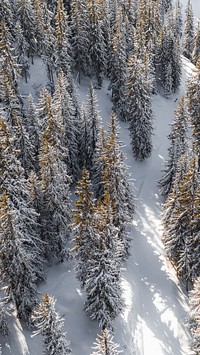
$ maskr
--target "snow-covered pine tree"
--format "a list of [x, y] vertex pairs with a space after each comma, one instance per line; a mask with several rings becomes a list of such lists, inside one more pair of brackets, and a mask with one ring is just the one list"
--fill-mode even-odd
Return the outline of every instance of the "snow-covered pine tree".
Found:
[[200, 93], [200, 57], [198, 61], [197, 60], [196, 66], [191, 77], [189, 79], [187, 85], [187, 89], [186, 93], [188, 110], [189, 112], [189, 116], [191, 123], [192, 127], [192, 131], [193, 149], [198, 156], [199, 162], [199, 171], [200, 169], [200, 123], [199, 125], [200, 117], [200, 99], [199, 101]]
[[78, 197], [75, 203], [76, 207], [73, 213], [74, 220], [73, 224], [74, 234], [74, 241], [75, 247], [71, 250], [75, 252], [75, 256], [77, 260], [76, 271], [76, 278], [80, 281], [81, 287], [84, 287], [87, 275], [87, 270], [85, 264], [88, 259], [92, 256], [93, 252], [93, 247], [96, 242], [96, 237], [94, 225], [95, 202], [92, 191], [91, 182], [89, 178], [89, 173], [84, 167], [82, 174], [82, 178], [78, 183], [75, 190], [75, 195]]
[[126, 70], [127, 66], [126, 62], [127, 58], [126, 47], [125, 24], [122, 15], [122, 10], [120, 5], [118, 5], [116, 11], [116, 17], [114, 25], [113, 34], [111, 41], [110, 68], [109, 72], [110, 82], [111, 80], [109, 87], [112, 91], [112, 101], [113, 105], [112, 110], [116, 113], [118, 118], [124, 121], [126, 118]]
[[[178, 276], [186, 282], [186, 289], [188, 290], [189, 283], [193, 283], [195, 279], [199, 276], [200, 265], [199, 260], [200, 244], [200, 218], [199, 220], [200, 212], [200, 192], [198, 172], [198, 161], [197, 156], [193, 156], [189, 161], [186, 172], [178, 172], [180, 178], [176, 180], [177, 174], [176, 176], [172, 191], [169, 195], [165, 205], [164, 216], [165, 225], [164, 232], [164, 242], [167, 253], [175, 264]], [[183, 155], [180, 159], [180, 163], [185, 164], [184, 157]], [[169, 214], [170, 208], [172, 212]], [[173, 205], [172, 210], [170, 206]]]
[[0, 271], [1, 281], [6, 287], [5, 289], [8, 297], [15, 303], [17, 311], [18, 317], [28, 323], [29, 323], [32, 310], [37, 302], [37, 289], [36, 284], [37, 280], [36, 269], [36, 263], [41, 262], [40, 257], [40, 250], [37, 250], [35, 246], [35, 241], [29, 230], [26, 227], [23, 221], [23, 215], [16, 208], [7, 195], [4, 192], [0, 197], [0, 237], [1, 241], [0, 254]]
[[103, 329], [107, 328], [112, 330], [113, 324], [113, 320], [119, 315], [123, 308], [122, 290], [120, 284], [121, 262], [121, 255], [123, 251], [123, 247], [117, 237], [118, 229], [114, 226], [112, 213], [111, 200], [108, 193], [106, 194], [102, 203], [99, 204], [96, 210], [96, 217], [95, 221], [96, 227], [96, 241], [93, 247], [91, 257], [87, 259], [85, 265], [87, 272], [84, 289], [86, 293], [87, 299], [85, 303], [85, 309], [87, 314], [90, 315], [91, 319], [96, 319], [100, 327]]
[[16, 17], [20, 22], [23, 34], [29, 46], [28, 49], [28, 56], [31, 57], [33, 64], [33, 59], [37, 48], [35, 35], [34, 20], [34, 16], [32, 2], [31, 0], [16, 0]]
[[169, 158], [165, 163], [165, 167], [163, 175], [158, 183], [159, 185], [160, 192], [163, 196], [165, 200], [166, 199], [172, 188], [176, 172], [177, 164], [179, 159], [182, 154], [186, 153], [188, 146], [187, 140], [188, 140], [187, 136], [188, 124], [188, 116], [187, 109], [184, 96], [179, 101], [176, 111], [175, 109], [175, 118], [171, 125], [171, 131], [168, 137], [170, 141], [170, 146], [168, 149]]
[[113, 336], [109, 330], [105, 329], [104, 328], [101, 335], [97, 335], [96, 342], [94, 342], [94, 347], [91, 348], [94, 349], [94, 350], [91, 355], [117, 355], [122, 353], [123, 351], [119, 349], [119, 345], [113, 341]]
[[39, 119], [36, 111], [36, 107], [34, 103], [33, 98], [31, 94], [29, 94], [28, 99], [28, 106], [25, 116], [26, 127], [29, 134], [30, 141], [33, 147], [35, 159], [35, 168], [37, 172], [38, 170], [38, 157], [40, 142], [40, 130]]
[[68, 171], [68, 173], [71, 177], [73, 182], [79, 180], [80, 176], [79, 157], [78, 134], [79, 123], [77, 115], [77, 109], [74, 105], [74, 100], [73, 102], [72, 96], [68, 91], [68, 87], [67, 78], [61, 69], [58, 74], [57, 81], [55, 88], [55, 91], [53, 97], [53, 105], [55, 113], [61, 116], [62, 123], [64, 131], [63, 134], [63, 139], [62, 143], [64, 147], [68, 150], [68, 154], [67, 154], [65, 159]]
[[144, 70], [143, 66], [139, 60], [138, 61], [134, 55], [129, 58], [128, 65], [127, 93], [127, 114], [126, 118], [130, 123], [129, 129], [131, 138], [131, 145], [134, 157], [138, 160], [142, 160], [149, 157], [151, 155], [152, 147], [152, 133], [153, 129], [152, 122], [153, 115], [151, 105], [151, 97], [150, 86], [148, 82], [144, 76]]
[[97, 85], [101, 88], [103, 76], [106, 72], [107, 66], [107, 52], [105, 36], [104, 29], [104, 23], [102, 15], [105, 11], [104, 12], [105, 1], [99, 1], [99, 2], [92, 0], [87, 3], [88, 9], [88, 20], [89, 28], [88, 37], [90, 45], [89, 48], [89, 61], [88, 66], [90, 71], [88, 74], [96, 76], [97, 80]]
[[64, 8], [63, 0], [58, 0], [57, 3], [57, 9], [55, 17], [55, 38], [56, 42], [57, 58], [56, 64], [57, 70], [62, 69], [62, 70], [67, 76], [68, 72], [68, 68], [72, 69], [73, 54], [70, 42], [70, 28], [68, 22], [68, 17], [67, 13]]
[[48, 101], [49, 93], [47, 89], [46, 88], [42, 88], [39, 93], [39, 96], [38, 101], [36, 107], [36, 115], [38, 118], [38, 123], [40, 131], [40, 138], [41, 140], [41, 135], [44, 130], [46, 129], [48, 122], [48, 118], [47, 114], [48, 110]]
[[108, 137], [105, 148], [103, 154], [100, 159], [103, 161], [104, 168], [102, 174], [102, 183], [104, 191], [103, 198], [105, 198], [105, 194], [109, 193], [111, 200], [111, 205], [113, 212], [113, 223], [116, 228], [118, 228], [118, 236], [119, 240], [122, 244], [124, 249], [123, 253], [123, 257], [128, 256], [130, 252], [130, 237], [127, 228], [132, 221], [134, 211], [133, 192], [133, 187], [130, 182], [130, 177], [127, 171], [127, 168], [125, 164], [125, 158], [120, 148], [120, 144], [118, 141], [118, 128], [116, 120], [116, 115], [113, 113], [111, 116], [110, 123], [108, 127]]
[[3, 22], [12, 34], [12, 36], [15, 36], [14, 23], [14, 4], [12, 0], [2, 0], [1, 3], [1, 22]]
[[17, 153], [14, 148], [13, 141], [10, 136], [8, 130], [8, 126], [2, 118], [0, 121], [0, 158], [1, 162], [0, 169], [0, 179], [1, 193], [5, 192], [8, 196], [9, 199], [13, 204], [17, 214], [21, 220], [21, 230], [26, 236], [26, 240], [29, 240], [27, 247], [32, 245], [32, 249], [33, 253], [36, 249], [36, 255], [38, 258], [34, 261], [35, 265], [34, 271], [38, 280], [44, 279], [43, 264], [44, 262], [41, 255], [43, 250], [44, 246], [37, 232], [38, 231], [38, 227], [37, 223], [38, 215], [35, 211], [30, 205], [29, 194], [26, 185], [26, 181], [24, 177], [24, 171], [17, 157]]
[[25, 125], [23, 123], [22, 117], [18, 116], [14, 116], [14, 124], [13, 128], [14, 136], [14, 144], [17, 151], [18, 149], [18, 157], [20, 160], [26, 177], [27, 177], [31, 170], [36, 170], [36, 160], [34, 147], [31, 142], [29, 134], [26, 129]]
[[50, 91], [52, 94], [54, 91], [54, 75], [56, 68], [56, 42], [54, 34], [54, 31], [51, 25], [51, 20], [50, 15], [47, 11], [47, 15], [46, 24], [44, 30], [44, 45], [42, 51], [42, 58], [45, 64], [48, 82], [47, 84]]
[[88, 72], [88, 67], [89, 57], [88, 59], [89, 51], [89, 41], [88, 34], [89, 28], [87, 12], [87, 6], [85, 0], [71, 0], [71, 25], [70, 23], [72, 35], [71, 39], [73, 54], [74, 52], [75, 67], [78, 72], [79, 76], [79, 83], [80, 81], [80, 76], [82, 72], [85, 76]]
[[192, 61], [194, 65], [196, 65], [198, 61], [198, 58], [200, 58], [200, 23], [198, 23], [196, 29], [195, 27], [194, 37], [193, 48], [192, 57]]
[[194, 20], [193, 11], [192, 7], [191, 0], [188, 0], [185, 13], [185, 24], [183, 42], [183, 55], [190, 60], [192, 60], [193, 45], [194, 37]]
[[7, 320], [8, 316], [8, 312], [6, 308], [7, 299], [5, 298], [0, 298], [0, 334], [4, 336], [8, 335], [9, 331], [8, 323]]
[[55, 309], [56, 299], [52, 296], [45, 294], [42, 298], [37, 308], [33, 312], [32, 317], [33, 325], [38, 329], [33, 332], [33, 336], [41, 334], [43, 337], [43, 342], [44, 354], [49, 355], [64, 355], [71, 353], [70, 344], [67, 338], [67, 334], [64, 330], [64, 319], [60, 315]]
[[17, 63], [19, 64], [22, 78], [24, 78], [26, 82], [30, 76], [29, 71], [29, 64], [27, 56], [28, 50], [28, 44], [23, 34], [20, 23], [21, 22], [17, 21], [15, 27], [16, 32], [15, 47], [15, 51], [17, 58]]
[[85, 125], [84, 129], [85, 129], [82, 139], [82, 149], [85, 149], [85, 151], [82, 150], [85, 156], [85, 159], [84, 164], [87, 169], [91, 171], [91, 164], [94, 158], [95, 151], [99, 138], [101, 126], [101, 118], [99, 114], [97, 101], [97, 97], [92, 84], [91, 82], [89, 87], [88, 92], [84, 106], [84, 113]]
[[189, 294], [189, 298], [190, 312], [189, 311], [190, 319], [190, 329], [193, 337], [191, 346], [192, 350], [197, 355], [200, 353], [200, 277], [198, 277], [195, 281], [193, 288], [190, 292]]

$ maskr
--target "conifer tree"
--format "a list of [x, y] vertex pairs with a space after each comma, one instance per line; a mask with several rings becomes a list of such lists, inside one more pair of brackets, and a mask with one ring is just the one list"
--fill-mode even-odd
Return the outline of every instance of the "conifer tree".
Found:
[[54, 75], [56, 68], [56, 43], [54, 34], [53, 29], [51, 25], [51, 21], [49, 13], [46, 22], [46, 24], [44, 30], [44, 47], [42, 51], [42, 58], [45, 64], [48, 81], [48, 87], [51, 93], [55, 92], [54, 91]]
[[40, 131], [40, 135], [41, 135], [41, 131], [42, 132], [46, 129], [48, 121], [48, 114], [47, 116], [48, 110], [48, 101], [49, 93], [47, 89], [46, 88], [42, 88], [39, 93], [39, 96], [38, 101], [36, 107], [36, 115], [38, 118], [38, 123]]
[[34, 21], [34, 16], [32, 4], [31, 0], [17, 0], [16, 3], [16, 16], [18, 21], [19, 19], [22, 30], [24, 36], [29, 46], [28, 51], [28, 56], [32, 58], [32, 64], [33, 62], [33, 58], [36, 52], [36, 47], [37, 49], [36, 42], [35, 34]]
[[39, 156], [40, 178], [41, 183], [43, 200], [42, 219], [42, 233], [44, 241], [49, 244], [46, 250], [46, 258], [56, 257], [63, 261], [66, 256], [66, 241], [70, 233], [69, 220], [70, 222], [70, 193], [69, 186], [71, 181], [67, 169], [65, 162], [66, 151], [62, 144], [63, 127], [62, 126], [60, 116], [55, 117], [52, 110], [51, 97], [47, 97], [48, 104], [47, 109], [48, 121], [48, 125], [46, 129], [43, 133]]
[[195, 64], [196, 65], [198, 61], [198, 58], [200, 58], [200, 24], [199, 22], [195, 30], [194, 35], [193, 49], [192, 56], [192, 60], [193, 64]]
[[185, 14], [185, 26], [184, 31], [183, 50], [183, 55], [190, 60], [192, 60], [193, 45], [194, 37], [194, 23], [193, 12], [192, 7], [191, 0], [188, 0], [186, 9]]
[[200, 277], [198, 277], [195, 281], [193, 289], [190, 291], [189, 295], [190, 315], [190, 329], [193, 337], [191, 346], [196, 355], [198, 355], [200, 351]]
[[126, 86], [125, 88], [126, 80], [126, 63], [127, 55], [126, 50], [125, 25], [123, 21], [122, 14], [120, 5], [119, 7], [118, 5], [114, 27], [114, 32], [113, 37], [111, 41], [111, 51], [110, 66], [109, 75], [111, 80], [110, 87], [112, 91], [112, 98], [113, 106], [112, 110], [116, 113], [118, 118], [124, 121], [126, 117]]
[[143, 67], [140, 61], [138, 61], [134, 55], [129, 58], [128, 67], [127, 92], [127, 115], [126, 119], [130, 122], [129, 130], [130, 130], [131, 141], [131, 145], [134, 157], [139, 160], [143, 160], [151, 155], [152, 147], [152, 133], [153, 129], [152, 124], [152, 119], [153, 115], [151, 107], [150, 88], [148, 81], [144, 80]]
[[38, 162], [37, 160], [39, 151], [40, 141], [40, 132], [39, 119], [36, 111], [36, 107], [34, 103], [33, 98], [31, 94], [29, 94], [28, 99], [28, 107], [25, 115], [26, 127], [29, 134], [30, 141], [33, 147], [34, 153], [34, 155], [36, 159], [35, 164], [36, 162], [35, 166], [36, 172], [38, 169]]
[[200, 102], [199, 98], [200, 92], [200, 57], [193, 72], [193, 73], [189, 80], [188, 79], [187, 90], [187, 101], [189, 114], [192, 127], [192, 129], [193, 149], [198, 156], [199, 162], [199, 170], [200, 168], [200, 127], [199, 123], [200, 117]]
[[166, 199], [172, 188], [176, 172], [177, 166], [178, 161], [182, 154], [186, 153], [188, 148], [187, 137], [188, 122], [187, 119], [187, 110], [185, 100], [183, 96], [178, 104], [177, 110], [175, 110], [175, 119], [173, 123], [172, 121], [171, 127], [171, 131], [168, 137], [170, 141], [170, 147], [168, 148], [169, 154], [169, 159], [166, 161], [165, 166], [164, 173], [162, 177], [159, 181], [159, 185], [160, 191], [164, 198]]
[[13, 27], [14, 21], [14, 5], [12, 0], [2, 0], [1, 3], [1, 22], [3, 22], [12, 34], [13, 36], [15, 35], [14, 26]]
[[37, 292], [36, 283], [37, 279], [36, 270], [36, 264], [39, 260], [39, 252], [35, 247], [35, 242], [30, 232], [25, 226], [23, 222], [23, 215], [19, 213], [12, 202], [4, 192], [0, 198], [0, 236], [1, 240], [0, 257], [0, 270], [1, 280], [7, 285], [6, 290], [7, 295], [16, 305], [18, 317], [24, 321], [29, 322], [31, 312], [37, 301]]
[[8, 316], [8, 312], [6, 308], [7, 299], [5, 298], [1, 298], [0, 301], [0, 334], [4, 336], [8, 335], [9, 333], [9, 329], [7, 320]]
[[112, 113], [110, 123], [108, 129], [108, 137], [105, 149], [101, 158], [104, 164], [104, 168], [102, 174], [102, 181], [104, 190], [103, 197], [104, 199], [107, 192], [110, 196], [111, 200], [111, 205], [113, 212], [113, 223], [116, 228], [118, 228], [118, 239], [122, 244], [124, 249], [122, 253], [122, 257], [129, 255], [130, 249], [130, 237], [127, 230], [127, 227], [132, 221], [134, 210], [132, 187], [129, 180], [129, 176], [125, 162], [125, 158], [123, 154], [120, 149], [120, 145], [118, 141], [118, 129], [115, 114]]
[[73, 181], [77, 181], [80, 176], [79, 157], [78, 134], [79, 122], [79, 118], [77, 114], [77, 108], [75, 107], [73, 99], [68, 90], [68, 82], [67, 84], [68, 79], [61, 70], [58, 74], [57, 81], [55, 89], [55, 92], [53, 96], [53, 103], [55, 114], [60, 114], [63, 127], [63, 139], [62, 143], [64, 147], [68, 150], [68, 153], [65, 160], [68, 168], [68, 173], [71, 177]]
[[74, 221], [73, 225], [74, 231], [74, 241], [75, 245], [73, 249], [75, 252], [76, 258], [78, 261], [76, 267], [76, 276], [80, 282], [82, 287], [84, 287], [86, 279], [87, 272], [85, 264], [88, 259], [93, 252], [93, 246], [96, 240], [96, 237], [94, 227], [94, 223], [95, 203], [93, 195], [91, 186], [91, 182], [89, 178], [89, 173], [84, 167], [82, 174], [82, 178], [78, 183], [76, 187], [75, 193], [78, 197], [75, 204], [76, 208], [73, 213]]
[[56, 46], [58, 59], [57, 57], [57, 69], [61, 68], [63, 72], [67, 75], [68, 70], [71, 66], [73, 57], [72, 52], [72, 51], [69, 39], [70, 39], [70, 28], [68, 24], [68, 21], [67, 14], [64, 8], [63, 0], [58, 0], [57, 3], [57, 9], [55, 19], [55, 32]]
[[83, 140], [83, 147], [85, 147], [85, 152], [84, 150], [85, 158], [85, 165], [87, 169], [91, 169], [91, 163], [93, 160], [96, 147], [100, 132], [101, 123], [101, 119], [98, 110], [97, 101], [97, 97], [93, 87], [92, 83], [90, 83], [87, 96], [84, 107], [85, 129]]
[[105, 329], [104, 328], [101, 335], [97, 335], [96, 343], [95, 341], [94, 344], [95, 346], [91, 348], [95, 350], [91, 355], [117, 355], [122, 353], [124, 351], [119, 350], [119, 345], [113, 342], [113, 336], [109, 330]]
[[55, 309], [55, 305], [56, 301], [54, 297], [45, 294], [42, 298], [40, 303], [34, 311], [32, 315], [32, 319], [33, 323], [37, 329], [33, 334], [33, 336], [41, 334], [43, 337], [43, 342], [44, 354], [49, 355], [62, 355], [71, 353], [70, 344], [67, 338], [66, 331], [65, 333], [63, 329], [64, 323], [63, 317], [62, 319], [60, 315]]
[[19, 21], [17, 21], [15, 26], [16, 32], [16, 40], [15, 51], [17, 58], [17, 63], [20, 65], [21, 75], [25, 80], [27, 83], [29, 76], [30, 78], [29, 69], [29, 64], [27, 56], [28, 48], [28, 44], [22, 32], [21, 26]]
[[121, 262], [122, 246], [117, 237], [118, 230], [113, 223], [113, 217], [111, 204], [111, 200], [108, 193], [106, 194], [102, 203], [99, 204], [96, 211], [96, 242], [93, 247], [93, 255], [86, 261], [86, 265], [87, 272], [85, 286], [84, 288], [86, 293], [87, 299], [85, 303], [85, 309], [87, 314], [90, 315], [91, 319], [96, 319], [100, 327], [103, 329], [107, 328], [112, 330], [112, 321], [121, 313], [123, 306], [123, 302], [121, 294], [122, 293], [120, 285]]
[[79, 82], [81, 73], [85, 75], [88, 73], [88, 65], [89, 57], [88, 59], [89, 51], [89, 37], [88, 39], [89, 26], [87, 12], [87, 5], [85, 0], [71, 0], [71, 28], [72, 34], [71, 38], [72, 48], [74, 55], [75, 67], [79, 74]]
[[175, 265], [178, 276], [186, 281], [186, 289], [188, 290], [189, 283], [193, 282], [199, 275], [199, 239], [200, 235], [199, 230], [199, 225], [200, 193], [198, 177], [198, 162], [195, 155], [188, 164], [184, 155], [180, 159], [177, 169], [175, 180], [172, 191], [169, 195], [165, 205], [164, 214], [164, 244], [166, 248], [167, 254]]

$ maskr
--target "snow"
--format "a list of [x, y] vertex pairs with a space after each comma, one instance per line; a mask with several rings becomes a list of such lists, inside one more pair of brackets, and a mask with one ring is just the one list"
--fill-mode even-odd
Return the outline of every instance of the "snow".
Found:
[[[183, 66], [183, 73], [181, 86], [178, 92], [167, 99], [155, 94], [153, 98], [153, 108], [155, 120], [154, 124], [155, 128], [153, 139], [153, 149], [152, 156], [144, 162], [136, 162], [132, 157], [127, 123], [120, 122], [121, 129], [120, 140], [125, 144], [124, 151], [127, 157], [126, 161], [134, 180], [134, 188], [136, 211], [131, 229], [132, 243], [132, 254], [126, 263], [122, 278], [123, 295], [126, 305], [123, 313], [115, 322], [115, 330], [114, 341], [120, 344], [120, 348], [124, 350], [123, 355], [148, 355], [152, 353], [156, 355], [191, 355], [189, 348], [190, 336], [187, 330], [187, 320], [188, 304], [187, 297], [177, 278], [174, 270], [166, 258], [161, 240], [162, 232], [161, 220], [162, 204], [158, 189], [157, 182], [161, 176], [163, 164], [167, 156], [168, 141], [167, 136], [170, 130], [169, 123], [173, 121], [174, 115], [174, 110], [177, 106], [178, 101], [185, 93], [185, 82], [191, 74], [193, 66], [187, 59], [182, 58]], [[93, 343], [100, 332], [96, 322], [90, 320], [83, 310], [85, 297], [81, 290], [78, 282], [75, 277], [74, 266], [74, 261], [68, 261], [62, 264], [52, 265], [47, 271], [47, 279], [39, 287], [40, 294], [48, 293], [57, 299], [56, 308], [65, 320], [65, 326], [71, 345], [73, 355], [91, 355]], [[31, 338], [31, 331], [21, 324], [14, 315], [9, 319], [10, 327], [10, 335], [0, 340], [3, 355], [42, 355], [42, 340], [40, 336]], [[34, 67], [31, 67], [32, 74], [29, 82], [22, 85], [22, 92], [26, 95], [30, 91], [35, 98], [45, 79], [43, 73], [43, 66], [37, 58]], [[111, 111], [110, 93], [108, 89], [108, 81], [105, 80], [102, 89], [96, 91], [98, 96], [100, 113], [106, 127]], [[83, 79], [79, 87], [78, 92], [81, 101], [85, 99], [89, 84], [89, 79]], [[193, 8], [196, 19], [200, 17], [200, 0], [192, 0]], [[182, 0], [184, 8], [188, 0]]]

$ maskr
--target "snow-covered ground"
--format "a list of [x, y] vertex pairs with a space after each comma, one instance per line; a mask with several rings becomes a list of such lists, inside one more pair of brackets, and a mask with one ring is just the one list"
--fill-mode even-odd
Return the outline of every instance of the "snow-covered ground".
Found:
[[[136, 212], [131, 230], [132, 242], [132, 254], [126, 264], [122, 279], [122, 283], [126, 307], [123, 314], [115, 321], [115, 335], [114, 340], [119, 343], [124, 355], [190, 355], [189, 347], [190, 337], [187, 331], [187, 313], [188, 309], [187, 298], [182, 289], [170, 264], [166, 261], [161, 240], [162, 233], [161, 218], [162, 205], [156, 181], [161, 177], [163, 164], [167, 157], [169, 123], [174, 119], [174, 111], [181, 96], [185, 94], [185, 81], [192, 71], [193, 67], [190, 62], [183, 58], [183, 74], [181, 87], [178, 92], [169, 99], [165, 99], [159, 95], [153, 96], [153, 107], [155, 119], [154, 123], [155, 129], [153, 140], [154, 149], [151, 157], [144, 162], [137, 162], [133, 159], [129, 141], [128, 125], [120, 122], [120, 139], [125, 144], [124, 151], [127, 157], [127, 164], [130, 168], [130, 172], [134, 181], [134, 188]], [[89, 319], [83, 310], [84, 298], [74, 274], [73, 261], [69, 261], [63, 264], [54, 265], [48, 269], [46, 281], [39, 286], [40, 294], [49, 293], [57, 298], [57, 309], [65, 319], [65, 326], [71, 345], [73, 355], [90, 355], [93, 342], [100, 331], [96, 322]], [[42, 342], [39, 336], [32, 338], [31, 332], [23, 328], [19, 321], [14, 317], [10, 317], [11, 334], [4, 339], [0, 339], [3, 355], [42, 355]], [[102, 89], [97, 91], [100, 111], [104, 124], [107, 125], [111, 110], [110, 94], [107, 89], [109, 83], [105, 81]], [[44, 81], [43, 66], [40, 71], [37, 65], [42, 65], [40, 61], [36, 61], [35, 66], [38, 77], [32, 76], [27, 84], [23, 84], [22, 90], [25, 95], [30, 91], [35, 97]], [[81, 101], [86, 97], [89, 80], [84, 80], [78, 89]], [[200, 18], [200, 0], [192, 0], [193, 11], [196, 18]], [[184, 10], [187, 0], [181, 0]]]
[[[127, 164], [130, 168], [130, 172], [134, 181], [134, 188], [136, 211], [131, 231], [132, 241], [132, 254], [126, 263], [122, 278], [123, 294], [126, 305], [124, 312], [115, 322], [115, 341], [119, 343], [125, 355], [172, 355], [190, 355], [189, 346], [190, 337], [187, 331], [187, 313], [188, 309], [187, 298], [180, 286], [173, 269], [170, 264], [166, 262], [161, 237], [162, 233], [161, 218], [162, 207], [158, 189], [157, 182], [161, 175], [163, 164], [167, 156], [169, 124], [174, 119], [174, 111], [180, 98], [185, 92], [185, 81], [192, 71], [193, 65], [183, 57], [183, 71], [182, 84], [179, 91], [168, 100], [158, 95], [153, 96], [154, 123], [155, 129], [153, 140], [153, 152], [151, 157], [143, 162], [137, 162], [133, 159], [129, 141], [128, 125], [120, 122], [120, 140], [125, 144], [124, 151], [127, 157]], [[41, 294], [48, 293], [57, 299], [57, 309], [65, 319], [65, 325], [74, 355], [91, 355], [91, 348], [96, 336], [100, 331], [96, 322], [89, 319], [83, 310], [84, 298], [74, 274], [73, 260], [62, 264], [54, 265], [48, 269], [46, 281], [40, 285], [39, 290]], [[4, 355], [38, 355], [42, 354], [42, 342], [40, 337], [31, 338], [31, 332], [23, 329], [19, 321], [13, 321], [14, 317], [10, 320], [11, 324], [11, 335], [6, 339], [7, 345], [2, 342]], [[100, 112], [106, 127], [111, 111], [110, 93], [107, 89], [109, 83], [105, 81], [102, 89], [97, 91]], [[81, 101], [86, 97], [89, 80], [83, 80], [78, 90]], [[31, 91], [37, 90], [38, 83]], [[25, 84], [22, 90], [26, 90]]]

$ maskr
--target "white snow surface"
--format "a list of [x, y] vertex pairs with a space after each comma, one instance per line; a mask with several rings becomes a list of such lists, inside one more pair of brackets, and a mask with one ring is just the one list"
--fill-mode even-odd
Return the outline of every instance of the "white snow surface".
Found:
[[[153, 148], [152, 156], [144, 162], [137, 162], [133, 159], [130, 144], [128, 124], [120, 122], [120, 140], [125, 144], [124, 151], [127, 157], [126, 163], [134, 180], [135, 214], [131, 229], [132, 245], [132, 254], [124, 266], [125, 269], [122, 276], [123, 295], [126, 305], [123, 314], [114, 322], [115, 330], [114, 340], [119, 343], [124, 355], [188, 355], [192, 354], [189, 348], [190, 336], [187, 330], [188, 304], [187, 297], [177, 278], [174, 270], [165, 257], [163, 245], [161, 241], [162, 231], [161, 221], [162, 201], [158, 189], [157, 182], [161, 175], [164, 162], [168, 157], [168, 151], [169, 141], [167, 137], [170, 131], [169, 123], [174, 119], [174, 111], [180, 98], [185, 94], [185, 82], [191, 74], [194, 67], [187, 59], [183, 58], [183, 71], [181, 87], [176, 94], [172, 95], [170, 99], [166, 99], [157, 94], [153, 96], [154, 125]], [[46, 281], [39, 285], [40, 294], [48, 293], [57, 299], [56, 308], [65, 320], [65, 326], [71, 345], [72, 355], [91, 355], [93, 343], [100, 332], [96, 321], [91, 321], [84, 311], [84, 297], [74, 273], [74, 261], [66, 261], [65, 263], [54, 265], [48, 268]], [[14, 311], [9, 319], [10, 327], [10, 335], [4, 338], [0, 337], [3, 355], [42, 355], [42, 338], [38, 336], [31, 338], [31, 331], [21, 324]], [[32, 69], [32, 74], [28, 84], [23, 83], [22, 88], [23, 94], [31, 92], [35, 98], [45, 79], [42, 64], [38, 59]], [[99, 110], [105, 126], [107, 126], [111, 111], [110, 93], [107, 89], [109, 81], [104, 81], [102, 90], [96, 90], [99, 101]], [[84, 79], [78, 89], [80, 100], [85, 100], [90, 80]], [[196, 17], [200, 18], [200, 0], [192, 0], [193, 9]], [[182, 0], [183, 6], [187, 3], [187, 0]], [[41, 65], [41, 72], [37, 67]]]

